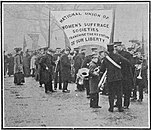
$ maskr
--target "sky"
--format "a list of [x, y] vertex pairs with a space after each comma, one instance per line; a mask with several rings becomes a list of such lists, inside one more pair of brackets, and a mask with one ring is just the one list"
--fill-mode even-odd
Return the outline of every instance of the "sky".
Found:
[[[149, 14], [148, 9], [149, 9], [147, 4], [134, 4], [131, 2], [130, 4], [126, 3], [122, 4], [121, 3], [116, 5], [115, 24], [114, 37], [114, 41], [121, 41], [127, 46], [131, 45], [130, 44], [129, 40], [136, 39], [141, 41], [142, 39], [142, 24], [143, 22], [144, 30], [144, 39], [147, 40], [148, 40], [149, 18], [148, 19]], [[10, 51], [15, 47], [17, 46], [22, 47], [23, 40], [24, 36], [25, 33], [29, 31], [28, 29], [30, 29], [30, 23], [24, 20], [16, 20], [8, 22], [5, 18], [4, 21], [5, 23], [6, 21], [4, 28], [3, 27], [4, 33], [3, 31], [5, 41], [3, 43], [5, 47], [4, 49]], [[63, 31], [56, 31], [52, 36], [51, 43], [52, 41], [52, 48], [60, 47], [63, 48], [65, 47], [64, 42], [64, 36], [62, 32]], [[44, 39], [41, 35], [38, 43], [40, 47], [46, 46], [46, 42], [45, 44]], [[32, 42], [28, 36], [26, 36], [26, 39], [28, 43], [28, 46], [30, 49]], [[89, 5], [87, 5], [87, 8], [89, 8]], [[85, 6], [83, 4], [83, 6], [81, 8]], [[68, 8], [68, 5], [64, 5], [67, 6]]]
[[124, 5], [118, 5], [116, 9], [116, 16], [115, 33], [115, 41], [119, 41], [117, 40], [124, 42], [126, 44], [128, 44], [129, 40], [133, 39], [137, 39], [141, 41], [142, 39], [142, 24], [143, 22], [144, 30], [144, 37], [146, 41], [148, 38], [148, 32], [149, 26], [148, 21], [149, 23], [148, 14], [148, 6], [146, 5], [138, 4], [134, 4], [128, 5], [130, 4], [126, 4]]

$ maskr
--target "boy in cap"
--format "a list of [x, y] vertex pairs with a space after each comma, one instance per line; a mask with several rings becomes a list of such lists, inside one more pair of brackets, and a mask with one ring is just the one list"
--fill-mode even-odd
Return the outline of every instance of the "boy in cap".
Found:
[[[97, 54], [97, 48], [91, 48], [92, 53], [84, 58], [83, 62], [81, 66], [81, 68], [89, 68], [89, 63], [91, 62], [92, 56], [93, 54]], [[90, 94], [89, 81], [88, 79], [84, 79], [84, 88], [86, 88], [87, 99], [88, 98], [90, 98]]]
[[98, 56], [97, 54], [93, 54], [92, 57], [89, 67], [89, 80], [90, 94], [90, 107], [95, 108], [100, 108], [102, 107], [98, 106], [99, 98], [99, 92], [98, 88], [99, 78], [99, 71], [98, 73], [95, 69], [99, 66], [97, 64], [98, 60]]

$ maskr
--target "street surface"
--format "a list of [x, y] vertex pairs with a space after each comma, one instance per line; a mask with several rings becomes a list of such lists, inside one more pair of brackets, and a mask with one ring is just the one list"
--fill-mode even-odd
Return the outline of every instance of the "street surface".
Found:
[[148, 96], [145, 92], [144, 99], [142, 103], [138, 102], [131, 102], [130, 108], [121, 113], [115, 108], [113, 113], [108, 112], [108, 96], [100, 95], [99, 105], [103, 107], [101, 109], [95, 108], [89, 108], [89, 99], [86, 98], [86, 92], [75, 92], [76, 87], [75, 84], [69, 84], [70, 93], [62, 93], [61, 89], [56, 92], [51, 94], [44, 94], [44, 87], [40, 88], [38, 83], [31, 77], [25, 79], [25, 84], [18, 86], [14, 85], [13, 81], [13, 77], [8, 77], [4, 79], [4, 101], [3, 105], [4, 109], [4, 127], [44, 127], [42, 128], [49, 127], [148, 127]]

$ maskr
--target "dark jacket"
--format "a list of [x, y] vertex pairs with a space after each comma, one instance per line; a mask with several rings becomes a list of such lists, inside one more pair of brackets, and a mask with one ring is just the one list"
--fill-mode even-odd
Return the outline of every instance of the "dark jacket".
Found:
[[133, 65], [132, 60], [133, 58], [129, 52], [123, 51], [121, 51], [118, 53], [129, 61], [129, 63], [122, 64], [121, 68], [122, 67], [121, 71], [122, 69], [123, 80], [128, 82], [130, 87], [131, 86], [133, 85]]
[[81, 68], [89, 68], [89, 63], [91, 62], [92, 56], [93, 55], [89, 55], [85, 57], [83, 62], [81, 66], [83, 67]]
[[84, 58], [84, 55], [80, 53], [74, 58], [74, 63], [75, 73], [77, 74], [79, 69], [81, 68]]
[[[41, 68], [39, 69], [41, 69], [40, 72], [41, 72], [40, 75], [40, 79], [41, 83], [44, 83], [45, 84], [51, 81], [52, 80], [53, 70], [53, 66], [55, 66], [55, 63], [53, 61], [53, 57], [51, 55], [47, 54], [41, 58], [39, 62]], [[48, 70], [46, 69], [48, 66]]]
[[63, 54], [60, 59], [61, 72], [62, 80], [65, 81], [69, 81], [71, 78], [71, 64], [67, 54]]
[[13, 75], [14, 73], [14, 56], [13, 58], [12, 56], [8, 58], [8, 75]]
[[96, 69], [98, 67], [97, 63], [91, 62], [90, 61], [89, 70], [89, 83], [90, 91], [91, 95], [93, 93], [98, 93], [98, 86], [99, 80], [99, 76], [94, 74], [95, 67]]
[[[107, 68], [107, 82], [112, 82], [122, 80], [123, 78], [121, 69], [120, 69], [115, 66], [109, 61], [105, 58], [104, 59], [104, 60], [102, 64], [101, 65], [100, 71], [101, 69], [102, 73], [103, 71], [104, 73]], [[120, 55], [119, 54], [109, 53], [109, 57], [115, 62], [122, 67], [123, 66], [125, 65], [123, 64], [129, 64], [129, 61]]]
[[[57, 72], [60, 71], [60, 59], [59, 59], [58, 63], [56, 65], [54, 70]], [[61, 56], [61, 53], [57, 53], [56, 55], [55, 53], [53, 57], [54, 61], [57, 61], [58, 57], [60, 58]]]

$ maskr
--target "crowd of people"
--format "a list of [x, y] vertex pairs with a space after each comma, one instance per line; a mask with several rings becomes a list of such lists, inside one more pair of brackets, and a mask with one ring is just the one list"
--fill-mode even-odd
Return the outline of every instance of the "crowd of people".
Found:
[[[104, 50], [100, 51], [96, 48], [91, 48], [91, 54], [86, 56], [85, 53], [86, 49], [75, 48], [72, 52], [69, 46], [66, 49], [56, 48], [56, 50], [51, 49], [47, 47], [34, 51], [29, 51], [23, 52], [21, 48], [15, 48], [16, 54], [13, 56], [12, 54], [4, 55], [4, 77], [14, 75], [14, 83], [17, 85], [22, 85], [25, 81], [25, 77], [29, 77], [32, 76], [39, 83], [39, 87], [44, 86], [46, 95], [54, 92], [58, 89], [62, 90], [63, 93], [70, 93], [68, 86], [69, 83], [76, 83], [76, 91], [86, 91], [87, 98], [90, 99], [90, 107], [95, 108], [102, 108], [98, 105], [99, 99], [99, 93], [104, 94], [109, 96], [109, 107], [108, 111], [113, 113], [114, 107], [118, 108], [119, 112], [123, 112], [125, 108], [128, 109], [130, 105], [130, 101], [136, 101], [139, 96], [138, 101], [141, 102], [143, 101], [143, 89], [148, 87], [147, 70], [147, 61], [138, 49], [134, 49], [133, 47], [126, 49], [121, 42], [114, 42], [113, 44], [107, 45], [107, 49], [105, 52]], [[84, 72], [89, 74], [85, 76], [83, 75], [78, 76], [80, 72], [83, 68], [89, 70]], [[124, 101], [122, 103], [122, 97], [124, 97]], [[117, 99], [116, 103], [114, 103], [114, 99]], [[103, 83], [100, 83], [104, 77]], [[140, 93], [137, 97], [137, 91]], [[82, 80], [82, 83], [79, 81]]]

